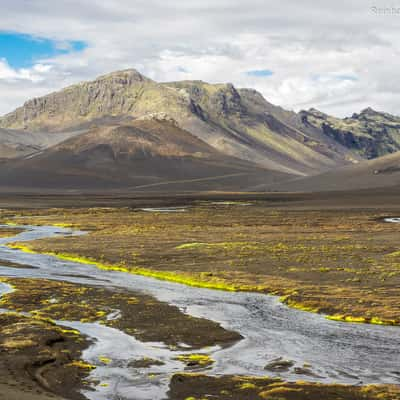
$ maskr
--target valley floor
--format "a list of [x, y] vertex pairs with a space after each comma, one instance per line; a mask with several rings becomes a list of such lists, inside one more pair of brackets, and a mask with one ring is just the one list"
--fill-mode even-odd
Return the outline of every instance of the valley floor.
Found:
[[[363, 196], [345, 194], [330, 198], [326, 194], [314, 198], [307, 195], [212, 195], [208, 196], [183, 196], [171, 199], [115, 197], [108, 208], [104, 198], [92, 198], [92, 203], [86, 198], [68, 203], [67, 196], [57, 200], [57, 196], [25, 198], [18, 195], [13, 202], [3, 196], [0, 217], [2, 223], [63, 226], [89, 231], [88, 235], [49, 238], [26, 243], [14, 243], [14, 247], [28, 251], [52, 254], [68, 260], [93, 262], [100, 268], [134, 273], [204, 287], [236, 291], [253, 291], [277, 294], [289, 306], [325, 314], [330, 318], [342, 321], [400, 325], [399, 293], [400, 277], [400, 256], [399, 225], [385, 222], [384, 217], [400, 215], [395, 196], [371, 196], [369, 201]], [[214, 378], [199, 374], [177, 374], [171, 379], [170, 399], [201, 399], [208, 394], [220, 399], [357, 399], [400, 399], [400, 392], [397, 386], [371, 387], [351, 387], [303, 383], [287, 383], [270, 378], [260, 379], [230, 376]], [[124, 310], [138, 306], [136, 302], [125, 301], [125, 294], [119, 295], [118, 304], [106, 304], [117, 296], [89, 287], [82, 292], [71, 284], [37, 280], [6, 279], [18, 289], [3, 300], [8, 310], [15, 311], [28, 311], [45, 318], [60, 319], [60, 312], [67, 318], [99, 320], [108, 307]], [[191, 341], [200, 346], [237, 340], [235, 333], [226, 331], [210, 322], [199, 319], [196, 326], [188, 324], [185, 332], [185, 315], [165, 304], [144, 299], [138, 303], [146, 307], [141, 311], [159, 321], [165, 317], [165, 323], [157, 324], [157, 333], [151, 330], [153, 319], [130, 320], [118, 327], [123, 330], [133, 326], [138, 331], [126, 332], [135, 335], [140, 331], [144, 340], [157, 340], [177, 345], [176, 335], [184, 335], [185, 343], [190, 342], [190, 329], [204, 329], [205, 335], [199, 334]], [[48, 292], [62, 298], [67, 293], [72, 293], [89, 307], [48, 307]], [[172, 314], [180, 324], [170, 324]], [[180, 327], [180, 332], [171, 331], [172, 325]], [[19, 321], [7, 321], [15, 326]], [[200, 342], [207, 337], [210, 343]]]
[[[73, 227], [90, 231], [83, 237], [52, 238], [21, 244], [15, 243], [14, 247], [42, 253], [50, 253], [66, 259], [96, 262], [100, 268], [120, 270], [197, 286], [228, 290], [253, 291], [279, 295], [286, 304], [306, 310], [327, 314], [332, 318], [352, 321], [396, 325], [400, 323], [400, 310], [398, 306], [398, 289], [400, 281], [399, 225], [384, 222], [384, 217], [391, 215], [392, 210], [305, 210], [277, 209], [262, 201], [204, 202], [199, 201], [178, 210], [151, 208], [93, 208], [29, 210], [19, 211], [12, 222]], [[11, 221], [4, 213], [3, 222]]]

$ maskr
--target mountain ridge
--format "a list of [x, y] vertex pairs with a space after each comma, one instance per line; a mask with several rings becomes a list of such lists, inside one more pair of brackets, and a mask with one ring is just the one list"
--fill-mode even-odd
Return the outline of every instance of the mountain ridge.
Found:
[[306, 134], [291, 126], [284, 126], [279, 122], [277, 108], [268, 110], [267, 102], [258, 92], [247, 89], [237, 89], [231, 84], [211, 84], [201, 81], [188, 81], [159, 83], [145, 77], [135, 70], [131, 69], [103, 75], [92, 81], [80, 83], [42, 97], [30, 100], [20, 107], [0, 119], [0, 127], [52, 132], [74, 129], [79, 124], [87, 123], [96, 118], [127, 116], [138, 118], [155, 112], [164, 113], [177, 121], [181, 127], [217, 149], [229, 155], [253, 162], [267, 168], [280, 170], [284, 172], [304, 175], [329, 169], [336, 165], [351, 162], [352, 155], [344, 155], [333, 146], [306, 138]]
[[[198, 165], [200, 179], [206, 179], [243, 168], [253, 171], [258, 178], [261, 172], [265, 173], [265, 185], [259, 182], [259, 187], [268, 187], [271, 183], [269, 176], [287, 181], [293, 177], [318, 176], [352, 168], [347, 166], [400, 151], [400, 117], [367, 108], [342, 119], [328, 115], [313, 108], [296, 113], [270, 103], [255, 89], [237, 88], [231, 83], [214, 84], [198, 80], [156, 82], [134, 69], [127, 69], [99, 76], [95, 80], [78, 83], [41, 97], [29, 100], [22, 106], [0, 118], [0, 157], [3, 169], [23, 180], [23, 169], [40, 164], [41, 176], [45, 174], [47, 159], [49, 172], [54, 166], [70, 170], [70, 165], [54, 163], [54, 152], [80, 164], [88, 177], [91, 173], [87, 166], [95, 159], [96, 169], [100, 159], [136, 181], [139, 169], [143, 173], [144, 165], [151, 172], [155, 158], [159, 157], [158, 172], [164, 177], [162, 169], [175, 172], [165, 174], [166, 179], [186, 179], [186, 174], [176, 169], [179, 158], [192, 161], [185, 164], [191, 171], [190, 176], [198, 176], [192, 165]], [[124, 152], [118, 151], [114, 141], [118, 135], [119, 141], [133, 150], [127, 164]], [[208, 161], [196, 155], [195, 147], [206, 148], [216, 168], [210, 168]], [[189, 151], [183, 151], [189, 137], [196, 138], [197, 144]], [[171, 127], [164, 137], [157, 127], [160, 123]], [[145, 133], [131, 130], [146, 125]], [[116, 171], [111, 186], [121, 179]], [[138, 169], [132, 176], [128, 164]], [[247, 185], [242, 180], [239, 185], [241, 190]], [[72, 142], [75, 150], [65, 148]], [[127, 137], [120, 136], [117, 132], [125, 132]], [[3, 173], [3, 181], [11, 182]], [[90, 151], [81, 150], [87, 145]], [[177, 133], [172, 135], [172, 125]], [[103, 144], [101, 138], [108, 138]], [[85, 144], [81, 141], [90, 140]]]
[[347, 117], [342, 119], [330, 116], [315, 109], [311, 109], [307, 111], [300, 111], [300, 116], [303, 124], [321, 131], [321, 132], [349, 149], [353, 150], [364, 158], [371, 159], [391, 153], [395, 152], [400, 150], [400, 117], [395, 116], [388, 113], [380, 112], [373, 110], [370, 106], [359, 113], [353, 113], [352, 117]]

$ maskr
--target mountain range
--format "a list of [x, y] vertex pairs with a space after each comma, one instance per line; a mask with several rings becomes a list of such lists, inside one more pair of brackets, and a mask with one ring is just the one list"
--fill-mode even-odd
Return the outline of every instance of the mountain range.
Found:
[[155, 82], [132, 69], [102, 75], [93, 81], [80, 83], [42, 97], [30, 100], [14, 111], [0, 118], [0, 187], [25, 189], [90, 190], [115, 189], [131, 191], [256, 190], [336, 190], [395, 185], [400, 183], [400, 137], [400, 118], [368, 108], [347, 118], [340, 119], [313, 109], [296, 113], [271, 104], [258, 92], [252, 89], [235, 88], [232, 84], [212, 84], [201, 81]]

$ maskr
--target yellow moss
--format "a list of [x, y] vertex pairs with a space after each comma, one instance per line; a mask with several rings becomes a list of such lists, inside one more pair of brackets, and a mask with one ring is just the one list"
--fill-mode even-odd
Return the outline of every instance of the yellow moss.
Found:
[[32, 347], [36, 345], [36, 343], [30, 339], [24, 339], [20, 338], [22, 339], [7, 339], [2, 342], [2, 346], [7, 349], [18, 349], [28, 347]]
[[104, 311], [98, 311], [97, 313], [96, 311], [96, 316], [99, 317], [104, 317], [107, 313]]
[[187, 355], [179, 355], [176, 359], [185, 363], [187, 363], [192, 362], [197, 364], [200, 366], [207, 366], [213, 363], [214, 363], [214, 361], [209, 355], [203, 354], [191, 354]]
[[293, 300], [286, 296], [287, 297], [283, 297], [284, 301], [285, 304], [292, 308], [294, 308], [303, 311], [316, 313], [320, 312], [318, 308], [314, 306], [310, 306], [300, 302], [297, 302]]
[[398, 323], [394, 320], [386, 319], [382, 319], [378, 317], [372, 317], [369, 322], [373, 324], [382, 325], [395, 325]]
[[63, 253], [51, 252], [37, 252], [26, 245], [17, 243], [8, 244], [8, 247], [20, 250], [28, 253], [49, 255], [68, 261], [93, 265], [100, 269], [113, 271], [130, 273], [162, 280], [166, 280], [191, 286], [222, 290], [231, 291], [245, 290], [250, 289], [249, 287], [241, 288], [237, 285], [234, 285], [227, 283], [221, 279], [205, 280], [207, 276], [194, 277], [188, 274], [180, 274], [170, 271], [156, 271], [144, 268], [136, 267], [129, 268], [119, 265], [105, 264], [97, 261], [91, 258]]
[[50, 224], [55, 227], [68, 228], [72, 228], [73, 226], [73, 224], [67, 223], [52, 223], [54, 224]]
[[365, 318], [363, 317], [357, 317], [341, 315], [336, 314], [334, 315], [330, 315], [326, 316], [327, 319], [337, 321], [353, 323], [363, 323], [367, 322]]
[[139, 300], [138, 299], [134, 297], [130, 297], [127, 301], [128, 304], [138, 304], [139, 302]]
[[10, 244], [5, 245], [10, 248], [20, 250], [25, 252], [28, 253], [36, 254], [36, 252], [32, 250], [32, 249], [25, 245], [21, 244], [14, 243], [10, 243]]
[[298, 388], [280, 387], [276, 387], [269, 390], [264, 391], [260, 393], [259, 394], [260, 397], [268, 399], [271, 395], [282, 394], [294, 393], [298, 393], [302, 392], [302, 389]]
[[186, 249], [190, 249], [204, 247], [210, 245], [207, 243], [199, 243], [193, 242], [195, 243], [188, 243], [182, 244], [178, 246], [175, 247], [175, 249], [181, 250]]
[[60, 330], [62, 333], [69, 334], [80, 335], [80, 332], [78, 330], [72, 329], [64, 329], [60, 328]]
[[242, 384], [239, 387], [239, 389], [243, 390], [250, 389], [255, 389], [258, 387], [254, 384], [249, 382], [246, 382]]
[[111, 361], [111, 359], [104, 356], [100, 356], [99, 358], [99, 362], [100, 361], [104, 364], [109, 364]]
[[397, 321], [388, 319], [383, 319], [376, 317], [366, 318], [368, 317], [357, 317], [349, 315], [342, 315], [336, 314], [334, 315], [330, 315], [326, 316], [327, 319], [337, 321], [352, 323], [367, 323], [379, 325], [397, 325]]
[[14, 223], [16, 222], [7, 221], [3, 223], [5, 224], [4, 225], [15, 227], [15, 226], [19, 226], [21, 224]]
[[264, 250], [272, 252], [277, 251], [287, 250], [287, 245], [280, 243], [274, 246], [267, 245], [256, 242], [217, 242], [213, 243], [197, 242], [190, 243], [185, 243], [175, 247], [176, 250], [194, 249], [198, 248], [199, 249], [203, 248], [211, 250], [214, 249], [220, 249], [225, 251], [229, 251], [238, 250], [242, 252], [245, 251], [249, 252], [259, 250]]
[[92, 370], [96, 368], [95, 366], [85, 362], [81, 360], [75, 360], [70, 363], [66, 365], [68, 366], [75, 367], [82, 369], [88, 370]]
[[39, 313], [33, 312], [32, 312], [34, 319], [36, 319], [40, 321], [45, 322], [54, 326], [56, 325], [55, 321], [50, 318], [39, 315]]

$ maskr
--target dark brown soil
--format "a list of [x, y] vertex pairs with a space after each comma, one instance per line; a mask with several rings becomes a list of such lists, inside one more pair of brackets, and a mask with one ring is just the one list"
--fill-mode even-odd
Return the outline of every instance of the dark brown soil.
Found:
[[274, 208], [307, 209], [367, 209], [380, 208], [396, 210], [400, 210], [400, 204], [398, 200], [400, 195], [400, 185], [388, 188], [381, 188], [366, 190], [335, 192], [307, 193], [259, 193], [217, 192], [190, 192], [178, 191], [173, 194], [167, 194], [163, 191], [150, 193], [146, 192], [131, 194], [121, 191], [110, 190], [106, 192], [96, 192], [83, 194], [78, 191], [65, 191], [21, 190], [17, 191], [13, 188], [9, 190], [3, 189], [0, 194], [0, 208], [7, 209], [35, 209], [58, 208], [96, 207], [151, 207], [184, 205], [191, 204], [200, 200], [209, 201], [247, 201], [252, 200], [262, 201]]
[[5, 260], [1, 260], [0, 258], [0, 268], [3, 267], [17, 268], [28, 269], [35, 269], [36, 267], [31, 266], [23, 264], [16, 263]]
[[[119, 291], [87, 286], [82, 286], [65, 282], [37, 279], [21, 279], [3, 278], [2, 281], [13, 285], [17, 290], [5, 295], [0, 302], [0, 306], [9, 310], [29, 312], [42, 318], [50, 318], [54, 320], [66, 320], [88, 322], [101, 322], [108, 326], [116, 328], [134, 336], [141, 341], [162, 342], [177, 348], [181, 342], [195, 349], [218, 344], [224, 346], [239, 340], [241, 336], [234, 332], [225, 330], [218, 324], [202, 318], [195, 318], [181, 312], [178, 308], [156, 300], [152, 297], [134, 292]], [[115, 310], [120, 310], [120, 317], [108, 321], [107, 316]]]
[[82, 381], [87, 375], [87, 371], [73, 364], [74, 360], [79, 360], [82, 350], [89, 345], [85, 338], [65, 331], [48, 321], [10, 313], [0, 314], [0, 400], [42, 400], [66, 398], [76, 400], [85, 399], [78, 391], [83, 387]]
[[[84, 322], [99, 322], [133, 335], [141, 341], [163, 342], [175, 348], [181, 343], [185, 343], [195, 348], [219, 344], [223, 346], [240, 339], [240, 335], [223, 329], [217, 324], [207, 320], [188, 316], [180, 312], [177, 308], [158, 301], [151, 297], [135, 293], [108, 290], [100, 288], [76, 285], [64, 282], [37, 279], [1, 278], [2, 281], [13, 286], [16, 290], [2, 297], [0, 307], [17, 312], [0, 314], [0, 400], [41, 400], [67, 398], [74, 400], [85, 399], [78, 391], [87, 384], [86, 378], [92, 367], [80, 361], [81, 351], [88, 346], [89, 342], [75, 331], [57, 326], [51, 320], [80, 320]], [[120, 317], [107, 321], [107, 315], [116, 310], [120, 310]], [[144, 359], [141, 364], [149, 366], [159, 361]], [[23, 316], [18, 312], [29, 312], [32, 317]]]
[[174, 400], [201, 400], [205, 399], [226, 400], [339, 400], [376, 400], [380, 399], [389, 400], [396, 400], [400, 399], [400, 388], [395, 386], [372, 386], [359, 387], [339, 385], [326, 385], [303, 382], [290, 383], [271, 378], [259, 378], [232, 376], [213, 377], [209, 376], [194, 374], [175, 374], [172, 379], [170, 385], [169, 399]]
[[0, 238], [10, 237], [14, 236], [23, 231], [23, 230], [19, 228], [5, 227], [0, 227]]

